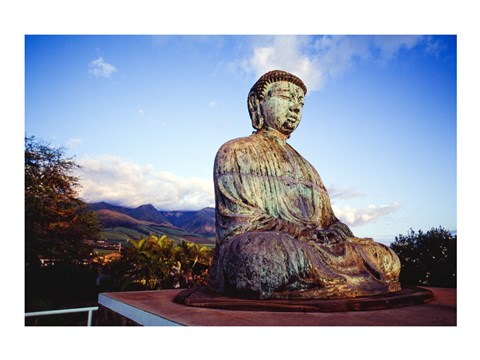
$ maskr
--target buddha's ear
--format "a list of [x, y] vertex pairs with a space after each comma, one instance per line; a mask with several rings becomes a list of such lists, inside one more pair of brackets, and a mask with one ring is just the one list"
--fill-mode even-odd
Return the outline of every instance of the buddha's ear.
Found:
[[260, 102], [257, 98], [256, 96], [252, 95], [248, 97], [248, 106], [250, 117], [252, 122], [252, 126], [257, 130], [259, 130], [263, 128], [264, 121], [261, 110]]

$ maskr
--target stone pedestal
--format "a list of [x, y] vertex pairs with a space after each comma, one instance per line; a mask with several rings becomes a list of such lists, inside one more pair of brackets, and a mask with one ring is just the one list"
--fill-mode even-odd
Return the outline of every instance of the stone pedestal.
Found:
[[97, 318], [97, 325], [183, 326], [355, 326], [456, 326], [456, 289], [428, 288], [434, 294], [434, 299], [427, 303], [398, 307], [384, 307], [376, 310], [356, 309], [349, 311], [311, 311], [298, 309], [293, 311], [260, 309], [259, 310], [249, 309], [237, 310], [224, 308], [189, 306], [175, 302], [175, 298], [185, 296], [185, 290], [171, 290], [128, 292], [105, 293], [99, 294], [99, 303], [100, 307]]

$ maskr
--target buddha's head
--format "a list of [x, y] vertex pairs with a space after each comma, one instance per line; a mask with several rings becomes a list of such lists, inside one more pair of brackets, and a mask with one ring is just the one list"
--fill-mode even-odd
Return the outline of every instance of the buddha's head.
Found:
[[296, 129], [299, 124], [301, 119], [304, 100], [307, 90], [302, 80], [294, 75], [284, 71], [278, 70], [268, 72], [260, 77], [249, 92], [248, 99], [248, 108], [253, 127], [258, 130], [263, 129], [274, 129], [285, 135], [289, 135]]

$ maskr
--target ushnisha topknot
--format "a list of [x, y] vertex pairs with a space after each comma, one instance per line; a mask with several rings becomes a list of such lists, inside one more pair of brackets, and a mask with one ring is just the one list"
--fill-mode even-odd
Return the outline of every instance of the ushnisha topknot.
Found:
[[262, 100], [265, 96], [265, 92], [268, 84], [280, 81], [286, 81], [294, 84], [298, 86], [303, 90], [305, 95], [307, 93], [307, 89], [305, 85], [301, 79], [294, 75], [285, 71], [279, 70], [274, 70], [268, 72], [261, 76], [253, 86], [248, 95], [249, 99], [253, 94], [258, 100]]

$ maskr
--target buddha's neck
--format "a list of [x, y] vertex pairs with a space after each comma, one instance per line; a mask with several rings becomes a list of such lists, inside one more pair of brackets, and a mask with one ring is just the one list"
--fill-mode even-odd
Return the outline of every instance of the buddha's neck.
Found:
[[256, 132], [262, 135], [270, 138], [279, 142], [280, 143], [285, 144], [287, 139], [291, 136], [290, 135], [286, 135], [275, 129], [267, 127], [265, 127]]

